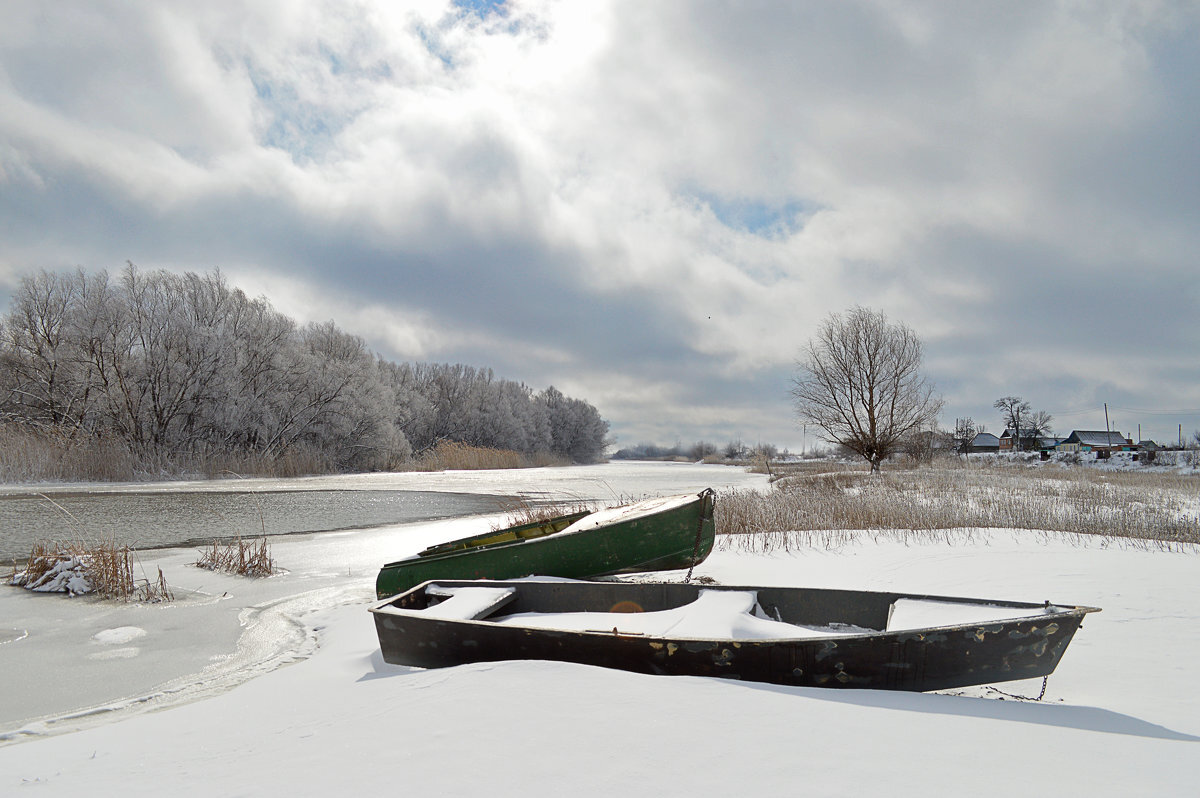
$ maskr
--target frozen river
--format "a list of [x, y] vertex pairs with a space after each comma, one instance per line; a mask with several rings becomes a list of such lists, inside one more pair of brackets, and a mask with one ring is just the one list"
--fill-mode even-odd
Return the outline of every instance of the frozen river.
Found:
[[[188, 545], [140, 552], [135, 565], [137, 577], [154, 575], [161, 568], [176, 599], [172, 602], [146, 605], [37, 594], [12, 587], [0, 592], [0, 743], [104, 719], [120, 707], [155, 707], [224, 690], [288, 661], [309, 656], [316, 638], [301, 620], [310, 610], [352, 602], [362, 606], [360, 621], [370, 624], [365, 607], [374, 597], [374, 580], [381, 564], [413, 554], [426, 546], [482, 531], [505, 518], [502, 505], [513, 495], [532, 501], [556, 500], [610, 502], [618, 499], [693, 492], [707, 487], [760, 489], [767, 477], [724, 466], [652, 463], [613, 463], [594, 466], [496, 471], [367, 474], [287, 480], [261, 479], [159, 483], [22, 487], [0, 486], [0, 506], [32, 509], [9, 513], [0, 524], [0, 540], [11, 550], [14, 526], [29, 527], [33, 513], [63, 516], [56, 503], [95, 528], [100, 506], [126, 542], [142, 546], [155, 535], [146, 528], [174, 528], [182, 538], [228, 533], [229, 518], [240, 517], [251, 535], [260, 528], [259, 505], [267, 522], [294, 519], [291, 528], [270, 536], [271, 553], [281, 573], [270, 579], [247, 579], [195, 568], [196, 550]], [[379, 517], [405, 513], [420, 517], [453, 511], [473, 517], [378, 523]], [[371, 521], [366, 526], [298, 535], [300, 526], [347, 527], [357, 518]], [[53, 536], [67, 536], [69, 520]]]
[[667, 463], [614, 462], [605, 465], [501, 471], [399, 472], [284, 479], [263, 478], [162, 482], [73, 485], [0, 486], [0, 565], [25, 558], [36, 541], [113, 540], [136, 548], [191, 547], [213, 540], [237, 536], [278, 535], [360, 529], [503, 512], [519, 501], [573, 500], [611, 502], [734, 484], [763, 484], [764, 478], [738, 468]]
[[440, 491], [319, 489], [311, 490], [237, 490], [231, 488], [222, 490], [88, 492], [82, 491], [0, 496], [0, 563], [26, 557], [34, 543], [41, 540], [115, 540], [138, 549], [201, 545], [213, 539], [332, 531], [388, 525], [498, 512], [514, 500], [499, 496]]

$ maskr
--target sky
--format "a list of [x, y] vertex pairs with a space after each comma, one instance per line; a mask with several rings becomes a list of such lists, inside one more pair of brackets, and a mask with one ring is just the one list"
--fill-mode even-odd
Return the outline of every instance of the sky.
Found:
[[615, 443], [767, 442], [799, 452], [817, 442], [797, 421], [788, 393], [801, 349], [827, 315], [863, 304], [911, 327], [925, 343], [925, 371], [944, 397], [943, 427], [966, 415], [1000, 433], [996, 398], [1015, 394], [1053, 415], [1055, 432], [1105, 428], [1105, 404], [1112, 429], [1169, 443], [1200, 423], [1200, 5], [1163, 0], [946, 4], [929, 2], [516, 2], [270, 0], [202, 3], [6, 0], [0, 35], [0, 301], [38, 269], [117, 272], [129, 260], [144, 269], [223, 272], [231, 283], [302, 322], [333, 320], [388, 359], [490, 366], [498, 376], [588, 400], [610, 422]]

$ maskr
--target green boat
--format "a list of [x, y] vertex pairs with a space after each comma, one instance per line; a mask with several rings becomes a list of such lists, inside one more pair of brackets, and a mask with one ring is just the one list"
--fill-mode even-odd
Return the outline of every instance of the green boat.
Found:
[[536, 575], [583, 579], [616, 574], [689, 568], [708, 557], [714, 544], [713, 490], [707, 489], [699, 493], [643, 500], [635, 503], [591, 512], [579, 512], [438, 544], [410, 557], [383, 565], [376, 582], [377, 597], [383, 599], [401, 593], [431, 579], [508, 579]]

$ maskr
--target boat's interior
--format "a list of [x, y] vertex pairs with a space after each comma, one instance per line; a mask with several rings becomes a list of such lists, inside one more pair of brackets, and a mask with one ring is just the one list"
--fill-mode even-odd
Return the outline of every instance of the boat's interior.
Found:
[[475, 621], [519, 627], [685, 639], [788, 639], [853, 635], [991, 622], [1061, 612], [1065, 609], [1050, 605], [905, 595], [874, 592], [761, 587], [749, 588], [719, 588], [673, 583], [568, 582], [530, 581], [513, 583], [430, 583], [391, 602], [392, 611], [446, 620]]
[[454, 540], [428, 547], [417, 554], [421, 557], [428, 557], [493, 545], [541, 537], [560, 532], [587, 515], [592, 511], [584, 510], [542, 521], [538, 521]]

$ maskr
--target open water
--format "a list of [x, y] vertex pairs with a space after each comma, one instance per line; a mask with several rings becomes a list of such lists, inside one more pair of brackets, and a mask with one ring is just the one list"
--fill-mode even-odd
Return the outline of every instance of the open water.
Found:
[[403, 490], [319, 490], [233, 491], [169, 491], [105, 493], [87, 492], [56, 492], [45, 496], [34, 494], [0, 495], [0, 563], [25, 560], [36, 541], [114, 541], [139, 549], [174, 546], [201, 546], [216, 539], [345, 530], [499, 512], [512, 505], [508, 497], [455, 492]]

